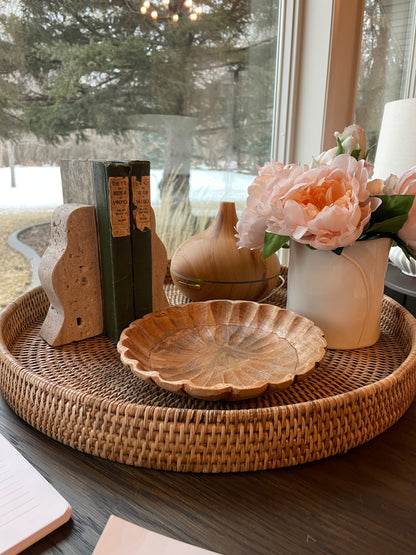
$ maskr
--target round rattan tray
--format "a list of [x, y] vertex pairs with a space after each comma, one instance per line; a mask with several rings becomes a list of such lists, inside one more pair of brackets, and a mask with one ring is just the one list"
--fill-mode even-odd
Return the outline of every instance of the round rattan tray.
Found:
[[[172, 393], [137, 379], [120, 361], [115, 344], [101, 336], [53, 349], [39, 337], [38, 331], [48, 308], [48, 301], [43, 289], [37, 288], [25, 294], [7, 308], [0, 317], [0, 387], [6, 401], [15, 412], [33, 427], [62, 443], [80, 451], [118, 462], [148, 468], [188, 472], [233, 472], [269, 469], [305, 463], [347, 451], [375, 437], [396, 422], [409, 407], [416, 394], [416, 321], [405, 309], [388, 297], [384, 297], [381, 338], [373, 347], [348, 351], [328, 350], [317, 371], [304, 381], [294, 384], [284, 391], [240, 402], [202, 401]], [[171, 283], [166, 283], [166, 291], [171, 304], [178, 304], [185, 301]], [[286, 290], [282, 288], [267, 301], [284, 307]]]

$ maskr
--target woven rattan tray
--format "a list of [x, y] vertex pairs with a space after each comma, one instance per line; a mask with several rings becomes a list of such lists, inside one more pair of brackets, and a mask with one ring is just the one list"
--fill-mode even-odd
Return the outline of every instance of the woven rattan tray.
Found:
[[[39, 337], [38, 331], [48, 308], [48, 301], [42, 289], [37, 288], [24, 295], [6, 309], [0, 317], [0, 387], [6, 401], [15, 412], [36, 429], [62, 443], [80, 451], [122, 463], [156, 469], [199, 472], [232, 472], [270, 469], [303, 463], [345, 452], [375, 437], [396, 422], [410, 406], [416, 392], [415, 320], [406, 310], [388, 297], [384, 298], [381, 339], [373, 347], [351, 351], [328, 350], [318, 370], [312, 376], [282, 392], [240, 402], [202, 401], [168, 392], [138, 379], [121, 364], [114, 344], [101, 336], [58, 348], [51, 348]], [[185, 301], [171, 283], [166, 283], [166, 290], [171, 304]], [[283, 288], [267, 301], [284, 307], [286, 293]]]

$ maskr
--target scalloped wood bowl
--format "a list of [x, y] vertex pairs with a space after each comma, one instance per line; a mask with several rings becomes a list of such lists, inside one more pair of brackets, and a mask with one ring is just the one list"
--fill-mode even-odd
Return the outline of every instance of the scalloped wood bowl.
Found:
[[293, 312], [270, 305], [247, 301], [216, 300], [171, 307], [164, 311], [149, 314], [133, 323], [122, 332], [118, 345], [121, 360], [139, 378], [173, 392], [207, 400], [240, 400], [283, 389], [291, 385], [294, 381], [306, 378], [325, 354], [326, 344], [322, 331], [311, 321]]

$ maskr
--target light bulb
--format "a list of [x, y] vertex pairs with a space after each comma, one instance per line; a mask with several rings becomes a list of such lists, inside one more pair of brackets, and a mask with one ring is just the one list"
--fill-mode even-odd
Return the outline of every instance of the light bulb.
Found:
[[189, 19], [192, 21], [196, 21], [197, 19], [197, 14], [193, 12], [193, 14], [192, 12], [189, 16]]
[[141, 14], [144, 14], [142, 15], [146, 14], [147, 10], [147, 9], [143, 4], [140, 9]]
[[184, 4], [187, 8], [191, 8], [193, 3], [193, 1], [191, 0], [185, 0]]
[[201, 6], [197, 6], [196, 8], [195, 6], [195, 13], [197, 14], [201, 14], [202, 12], [202, 8]]
[[179, 18], [179, 15], [176, 13], [172, 15], [172, 18], [173, 22], [177, 22]]
[[155, 10], [153, 10], [150, 15], [151, 15], [152, 19], [157, 19], [158, 15], [157, 11]]
[[165, 6], [169, 6], [170, 0], [162, 0], [162, 4]]
[[149, 0], [145, 0], [143, 3], [143, 6], [147, 8], [151, 7], [150, 6], [150, 2]]

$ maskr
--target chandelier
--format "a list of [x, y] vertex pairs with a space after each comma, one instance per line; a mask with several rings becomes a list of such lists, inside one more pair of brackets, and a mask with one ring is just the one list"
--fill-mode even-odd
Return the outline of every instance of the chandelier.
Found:
[[140, 13], [145, 16], [148, 15], [154, 20], [170, 20], [175, 23], [178, 22], [180, 17], [187, 17], [192, 21], [197, 21], [200, 17], [202, 13], [202, 8], [201, 4], [192, 0], [160, 0], [157, 4], [148, 0], [144, 0], [140, 7]]

